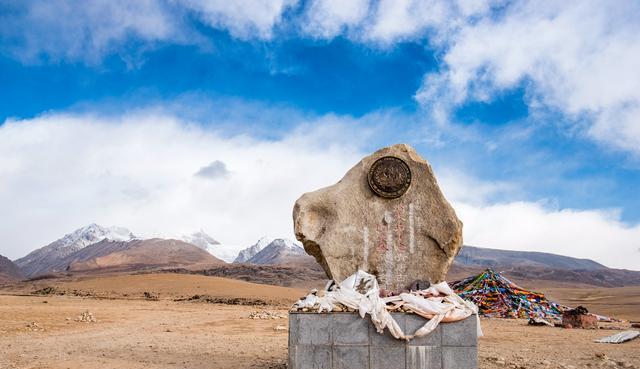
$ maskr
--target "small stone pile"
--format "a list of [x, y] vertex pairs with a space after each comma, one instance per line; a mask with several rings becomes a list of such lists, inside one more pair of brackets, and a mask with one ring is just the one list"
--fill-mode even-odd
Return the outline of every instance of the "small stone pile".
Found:
[[85, 311], [75, 319], [76, 322], [80, 322], [93, 323], [97, 322], [97, 321], [92, 313], [88, 311]]
[[37, 322], [30, 322], [32, 323], [28, 323], [26, 326], [29, 331], [44, 331], [45, 329], [40, 326]]
[[255, 311], [251, 313], [250, 312], [249, 319], [267, 319], [265, 320], [274, 319], [282, 319], [288, 317], [285, 315], [277, 312], [261, 310], [262, 311]]

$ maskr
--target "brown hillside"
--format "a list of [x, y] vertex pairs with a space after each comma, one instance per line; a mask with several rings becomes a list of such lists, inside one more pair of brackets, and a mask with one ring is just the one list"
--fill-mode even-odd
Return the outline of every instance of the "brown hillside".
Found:
[[206, 251], [188, 243], [176, 240], [168, 239], [157, 239], [122, 241], [104, 240], [89, 246], [71, 255], [63, 261], [66, 270], [70, 272], [109, 271], [119, 271], [149, 269], [169, 267], [202, 267], [224, 265], [223, 261], [215, 257]]
[[24, 278], [23, 274], [15, 263], [14, 263], [9, 259], [1, 255], [0, 256], [0, 283], [10, 282]]

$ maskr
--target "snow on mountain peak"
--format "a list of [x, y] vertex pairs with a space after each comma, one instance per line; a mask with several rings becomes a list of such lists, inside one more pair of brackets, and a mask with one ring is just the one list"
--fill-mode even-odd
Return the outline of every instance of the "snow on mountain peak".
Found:
[[280, 238], [282, 239], [275, 239], [260, 251], [246, 261], [247, 263], [260, 264], [284, 264], [293, 259], [306, 255], [305, 251], [300, 245], [293, 241]]
[[244, 263], [246, 262], [270, 244], [273, 240], [267, 237], [262, 237], [253, 245], [249, 247], [242, 250], [237, 256], [233, 262], [236, 263]]
[[202, 229], [189, 235], [183, 235], [180, 239], [185, 242], [192, 244], [208, 252], [214, 256], [228, 263], [231, 263], [242, 249], [242, 246], [223, 244], [219, 242], [207, 234]]
[[198, 247], [207, 251], [211, 251], [209, 249], [217, 245], [220, 245], [220, 242], [219, 242], [209, 235], [202, 230], [201, 230], [188, 235], [182, 235], [181, 240], [194, 245]]
[[126, 228], [114, 226], [110, 227], [103, 227], [94, 223], [83, 227], [82, 227], [54, 242], [58, 248], [65, 248], [71, 246], [80, 249], [97, 242], [107, 239], [117, 241], [127, 241], [136, 238], [131, 231]]
[[271, 242], [275, 246], [282, 247], [288, 249], [292, 249], [296, 250], [297, 249], [302, 248], [299, 244], [293, 241], [288, 239], [284, 239], [280, 238], [281, 239], [276, 239]]

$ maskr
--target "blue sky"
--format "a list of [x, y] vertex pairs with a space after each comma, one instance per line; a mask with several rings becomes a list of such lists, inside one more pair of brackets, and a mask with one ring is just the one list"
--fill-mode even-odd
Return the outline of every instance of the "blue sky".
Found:
[[[185, 233], [202, 228], [227, 243], [247, 244], [265, 234], [290, 237], [290, 204], [298, 194], [337, 180], [360, 156], [391, 143], [409, 142], [430, 161], [466, 225], [465, 241], [490, 247], [548, 251], [594, 258], [610, 265], [639, 269], [640, 263], [606, 255], [609, 239], [628, 257], [640, 257], [640, 125], [640, 43], [637, 20], [640, 8], [636, 2], [552, 2], [541, 8], [533, 2], [424, 2], [242, 1], [237, 3], [176, 1], [27, 2], [0, 2], [0, 142], [6, 142], [0, 173], [10, 179], [0, 195], [23, 212], [0, 228], [13, 244], [0, 252], [14, 258], [88, 222], [120, 224], [144, 235]], [[312, 173], [279, 177], [294, 184], [277, 202], [260, 202], [251, 232], [240, 232], [234, 225], [247, 207], [192, 194], [203, 179], [190, 176], [209, 163], [222, 162], [233, 175], [207, 182], [208, 190], [224, 192], [234, 179], [257, 186], [245, 188], [250, 199], [261, 194], [254, 157], [292, 169], [306, 165], [291, 158], [304, 149], [310, 152], [306, 159], [327, 163]], [[186, 180], [168, 183], [147, 166], [131, 164], [136, 155], [113, 162], [98, 152], [119, 149], [137, 154], [142, 146], [161, 158], [171, 156], [169, 169], [195, 165], [184, 173]], [[154, 208], [156, 212], [188, 211], [198, 214], [181, 224], [170, 216], [143, 222], [129, 218], [132, 213], [147, 214], [148, 198], [184, 195], [179, 205]], [[59, 173], [78, 153], [88, 160], [79, 164], [73, 186], [65, 186]], [[46, 166], [34, 163], [43, 150], [56, 159]], [[20, 230], [40, 223], [43, 231], [29, 238]], [[208, 139], [215, 141], [218, 149], [190, 151]], [[275, 211], [284, 220], [263, 223], [260, 217]], [[154, 152], [159, 147], [189, 147], [183, 151]], [[211, 207], [200, 208], [202, 201], [215, 201]], [[107, 203], [108, 211], [89, 210]], [[151, 138], [157, 131], [175, 133]], [[137, 137], [143, 127], [152, 132]], [[58, 198], [50, 204], [46, 195]]]

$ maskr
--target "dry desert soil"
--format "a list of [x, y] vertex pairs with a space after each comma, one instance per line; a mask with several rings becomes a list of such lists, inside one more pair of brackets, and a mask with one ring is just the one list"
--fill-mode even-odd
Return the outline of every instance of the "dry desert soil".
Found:
[[[172, 274], [141, 274], [43, 280], [0, 287], [0, 368], [235, 368], [286, 368], [287, 348], [287, 307], [307, 291], [299, 289], [271, 286], [215, 277]], [[593, 343], [595, 339], [619, 332], [612, 328], [629, 326], [628, 322], [608, 324], [608, 329], [586, 330], [527, 326], [524, 320], [481, 319], [485, 336], [479, 340], [479, 368], [640, 368], [640, 339], [618, 345]], [[581, 286], [545, 287], [540, 289], [562, 303], [570, 305], [585, 305], [597, 314], [610, 314], [626, 320], [640, 320], [640, 287], [596, 288]], [[252, 312], [271, 312], [272, 319], [249, 319]], [[77, 321], [83, 312], [90, 312], [96, 321]]]

